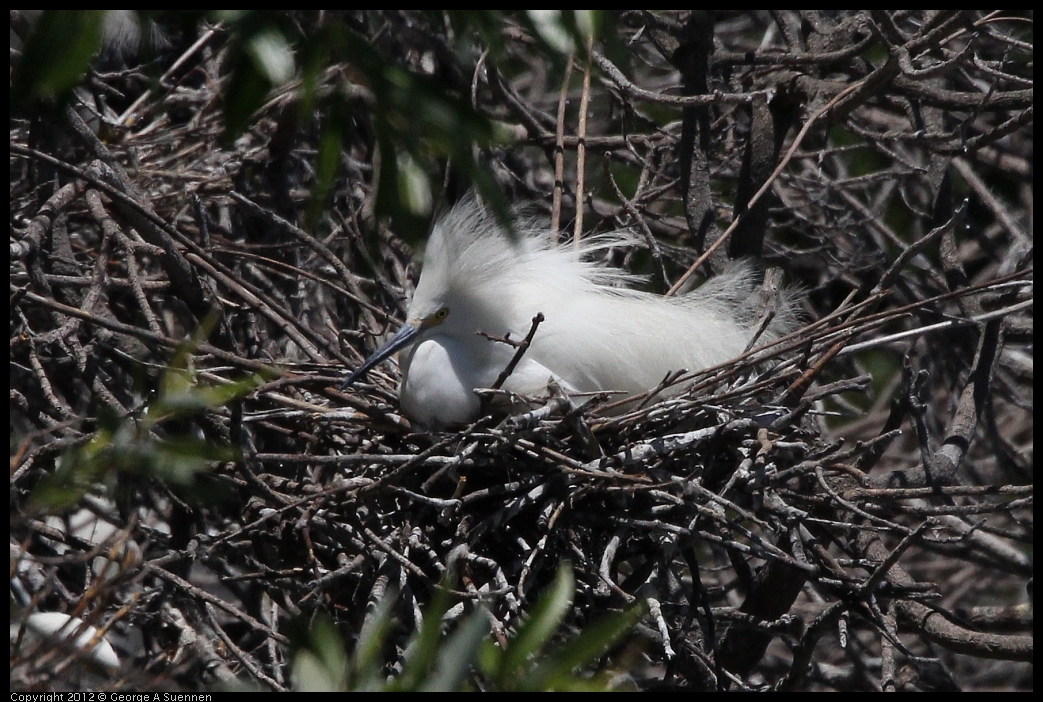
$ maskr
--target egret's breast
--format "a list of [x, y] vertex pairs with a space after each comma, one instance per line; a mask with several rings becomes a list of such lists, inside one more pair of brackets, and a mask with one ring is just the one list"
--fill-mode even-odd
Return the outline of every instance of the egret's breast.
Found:
[[403, 377], [400, 389], [400, 401], [403, 412], [411, 419], [429, 428], [437, 429], [453, 424], [467, 423], [477, 418], [480, 406], [478, 397], [474, 394], [473, 388], [482, 386], [479, 369], [474, 367], [475, 361], [462, 344], [444, 336], [436, 336], [420, 343], [404, 355], [402, 361]]
[[[430, 429], [440, 429], [453, 425], [470, 423], [479, 417], [480, 401], [473, 391], [477, 388], [491, 388], [516, 353], [513, 347], [481, 339], [460, 340], [444, 335], [437, 335], [423, 341], [405, 353], [401, 359], [403, 378], [399, 391], [401, 408], [407, 417]], [[552, 370], [531, 357], [523, 356], [503, 385], [502, 389], [528, 397], [540, 397], [546, 395], [548, 383], [553, 379], [566, 394], [578, 392], [577, 388]]]

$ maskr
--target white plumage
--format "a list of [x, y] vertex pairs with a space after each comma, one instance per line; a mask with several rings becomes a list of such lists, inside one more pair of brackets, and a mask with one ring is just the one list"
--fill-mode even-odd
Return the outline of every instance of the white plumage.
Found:
[[[625, 234], [587, 238], [577, 252], [572, 245], [551, 246], [531, 220], [518, 222], [513, 239], [487, 210], [468, 197], [437, 223], [426, 248], [421, 276], [408, 310], [406, 325], [344, 382], [346, 386], [396, 351], [402, 350], [400, 398], [405, 415], [431, 429], [474, 420], [479, 412], [479, 400], [472, 390], [491, 386], [516, 353], [513, 347], [484, 338], [478, 332], [519, 341], [527, 334], [538, 311], [546, 317], [518, 366], [502, 385], [505, 390], [525, 395], [543, 395], [551, 378], [566, 392], [617, 391], [630, 395], [654, 388], [670, 371], [697, 371], [739, 356], [751, 339], [756, 320], [751, 298], [754, 287], [748, 266], [738, 265], [685, 296], [670, 298], [627, 288], [641, 279], [619, 270], [591, 262], [592, 255], [610, 246], [632, 241]], [[792, 320], [786, 308], [769, 327], [768, 338], [777, 336]]]

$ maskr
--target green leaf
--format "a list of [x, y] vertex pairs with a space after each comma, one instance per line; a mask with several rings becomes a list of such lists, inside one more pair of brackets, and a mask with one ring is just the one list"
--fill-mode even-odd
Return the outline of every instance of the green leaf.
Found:
[[419, 689], [421, 691], [460, 691], [465, 679], [470, 673], [482, 644], [490, 630], [489, 615], [484, 609], [480, 609], [467, 618], [456, 630], [439, 652], [435, 671]]
[[21, 108], [26, 101], [35, 98], [64, 98], [82, 79], [101, 44], [102, 32], [105, 10], [46, 10], [40, 15], [22, 49], [22, 56], [15, 66], [12, 79], [11, 106]]
[[521, 671], [528, 660], [540, 651], [557, 629], [566, 613], [570, 608], [575, 587], [575, 579], [569, 564], [563, 564], [558, 570], [554, 582], [549, 590], [542, 595], [536, 605], [521, 625], [516, 635], [510, 642], [504, 654], [499, 673], [500, 684], [504, 685]]
[[430, 184], [426, 174], [414, 158], [408, 152], [399, 152], [398, 157], [398, 198], [412, 216], [425, 217], [431, 215], [433, 200]]
[[225, 141], [231, 143], [247, 128], [253, 115], [265, 102], [273, 88], [283, 85], [293, 78], [296, 71], [296, 61], [291, 40], [292, 27], [284, 24], [285, 20], [282, 14], [258, 11], [215, 12], [216, 17], [225, 20], [231, 37], [226, 62], [231, 74], [224, 93]]
[[586, 54], [586, 47], [592, 44], [596, 39], [603, 23], [603, 12], [594, 10], [581, 10], [565, 11], [557, 9], [554, 10], [534, 10], [524, 11], [519, 17], [519, 21], [530, 30], [538, 42], [553, 56], [553, 51], [564, 57], [574, 54]]
[[259, 73], [274, 87], [283, 85], [292, 79], [295, 69], [294, 55], [291, 47], [285, 36], [274, 27], [269, 25], [246, 39], [244, 50], [252, 58]]
[[647, 605], [644, 600], [636, 600], [621, 612], [605, 617], [598, 622], [585, 628], [575, 637], [567, 641], [545, 657], [544, 661], [533, 671], [529, 681], [538, 689], [568, 689], [578, 679], [574, 676], [576, 670], [595, 661], [604, 655], [638, 624], [647, 613]]
[[355, 650], [351, 666], [351, 675], [352, 689], [359, 691], [379, 689], [381, 685], [383, 664], [381, 655], [393, 623], [392, 609], [398, 597], [397, 591], [389, 590], [373, 611], [368, 614], [363, 624]]
[[299, 691], [312, 692], [340, 692], [347, 689], [348, 661], [341, 638], [332, 622], [325, 615], [316, 618], [306, 635], [306, 646], [299, 649], [293, 657], [292, 674], [294, 688]]
[[415, 691], [426, 678], [436, 658], [442, 637], [442, 619], [450, 605], [449, 582], [447, 578], [437, 590], [433, 599], [424, 613], [421, 628], [405, 652], [402, 673], [392, 685], [392, 689]]

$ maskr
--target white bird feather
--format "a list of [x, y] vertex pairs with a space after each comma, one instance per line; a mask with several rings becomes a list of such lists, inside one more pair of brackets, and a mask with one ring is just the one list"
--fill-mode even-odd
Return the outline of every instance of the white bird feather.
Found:
[[[567, 393], [614, 391], [629, 395], [655, 388], [669, 372], [698, 371], [739, 356], [752, 338], [757, 323], [750, 266], [738, 264], [684, 296], [667, 297], [632, 289], [642, 278], [593, 262], [593, 256], [611, 246], [634, 242], [627, 234], [602, 235], [583, 240], [578, 250], [570, 244], [554, 246], [531, 219], [519, 219], [512, 237], [489, 211], [467, 197], [436, 223], [426, 248], [421, 276], [408, 309], [406, 325], [345, 382], [345, 387], [392, 353], [402, 349], [400, 399], [405, 414], [426, 427], [439, 428], [476, 419], [481, 405], [473, 389], [491, 386], [516, 353], [514, 347], [485, 338], [478, 333], [520, 340], [527, 334], [538, 311], [545, 316], [516, 370], [504, 382], [502, 389], [525, 395], [543, 394], [552, 379]], [[794, 324], [793, 305], [785, 293], [779, 311], [762, 339], [776, 338]]]

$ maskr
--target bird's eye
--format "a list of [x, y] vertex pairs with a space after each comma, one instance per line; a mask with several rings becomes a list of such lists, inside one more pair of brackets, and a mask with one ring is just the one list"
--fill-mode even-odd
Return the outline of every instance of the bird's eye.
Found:
[[439, 322], [444, 321], [447, 317], [449, 313], [449, 309], [447, 307], [443, 307], [437, 311], [434, 315], [433, 320]]

